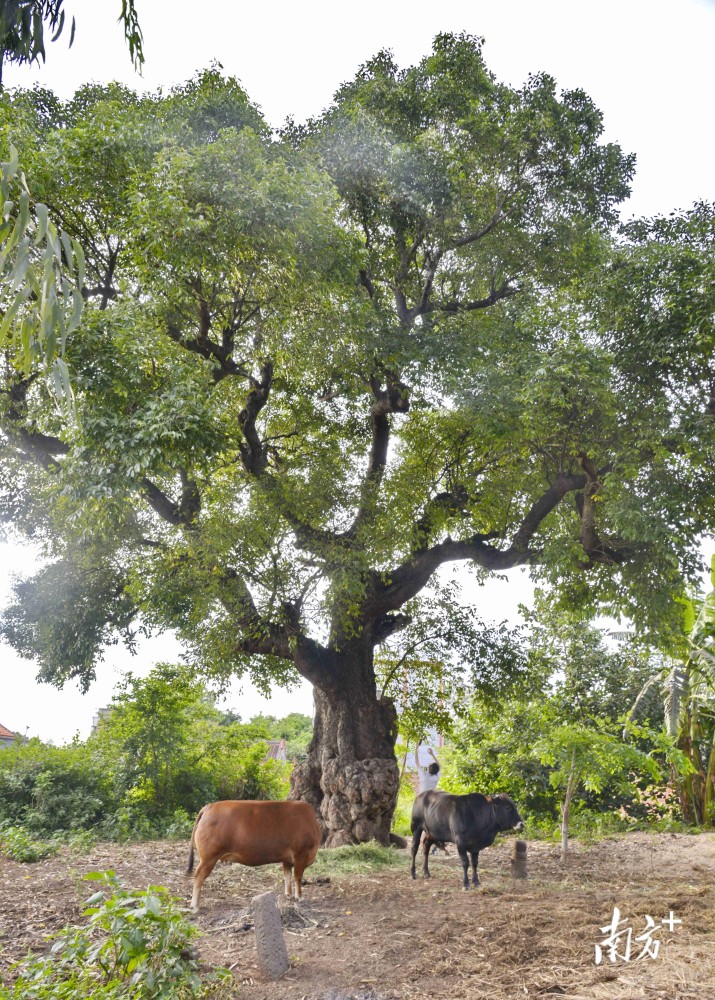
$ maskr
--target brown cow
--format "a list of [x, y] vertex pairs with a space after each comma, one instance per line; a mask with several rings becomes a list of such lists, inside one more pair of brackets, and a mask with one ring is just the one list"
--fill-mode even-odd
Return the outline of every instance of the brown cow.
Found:
[[290, 896], [291, 874], [293, 878], [295, 898], [301, 898], [301, 882], [304, 870], [314, 862], [321, 840], [321, 832], [313, 808], [304, 801], [268, 801], [226, 800], [208, 804], [201, 809], [194, 824], [186, 875], [192, 874], [194, 862], [194, 845], [199, 855], [200, 862], [195, 874], [191, 909], [197, 913], [202, 885], [219, 860], [236, 862], [249, 866], [257, 866], [272, 863], [282, 863], [286, 895]]

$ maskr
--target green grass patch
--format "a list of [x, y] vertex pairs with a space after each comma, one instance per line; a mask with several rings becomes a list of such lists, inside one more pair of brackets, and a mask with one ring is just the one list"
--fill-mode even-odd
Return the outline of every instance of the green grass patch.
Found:
[[358, 874], [366, 874], [384, 869], [405, 867], [404, 856], [393, 848], [386, 848], [374, 841], [358, 845], [324, 849], [320, 850], [314, 863], [307, 872], [307, 877]]

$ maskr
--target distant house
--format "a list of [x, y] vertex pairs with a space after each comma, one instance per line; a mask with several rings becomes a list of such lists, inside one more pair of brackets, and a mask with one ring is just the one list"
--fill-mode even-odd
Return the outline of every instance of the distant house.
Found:
[[98, 709], [92, 720], [92, 727], [91, 731], [92, 735], [96, 734], [98, 730], [101, 720], [109, 716], [112, 710], [111, 706], [106, 706]]
[[0, 723], [0, 748], [4, 748], [12, 746], [17, 741], [17, 734], [12, 732]]
[[287, 763], [286, 742], [285, 737], [278, 740], [269, 740], [266, 751], [265, 760], [273, 759], [283, 763]]

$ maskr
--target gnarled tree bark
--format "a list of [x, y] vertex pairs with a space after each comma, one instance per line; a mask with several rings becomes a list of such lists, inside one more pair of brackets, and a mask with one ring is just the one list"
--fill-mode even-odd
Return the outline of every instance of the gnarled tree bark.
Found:
[[372, 840], [387, 845], [398, 791], [399, 775], [394, 749], [397, 733], [397, 714], [391, 699], [378, 699], [373, 665], [373, 649], [371, 639], [352, 639], [344, 649], [328, 653], [333, 679], [314, 687], [315, 716], [313, 737], [308, 749], [308, 759], [294, 768], [291, 781], [291, 797], [304, 799], [313, 805], [323, 827], [325, 846], [332, 847]]

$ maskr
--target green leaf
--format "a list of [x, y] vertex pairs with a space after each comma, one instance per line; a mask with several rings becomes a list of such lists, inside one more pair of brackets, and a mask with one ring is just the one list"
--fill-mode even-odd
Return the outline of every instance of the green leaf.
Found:
[[35, 237], [35, 245], [39, 245], [46, 236], [49, 219], [49, 210], [47, 206], [41, 203], [35, 203], [35, 213], [38, 219], [38, 225]]

